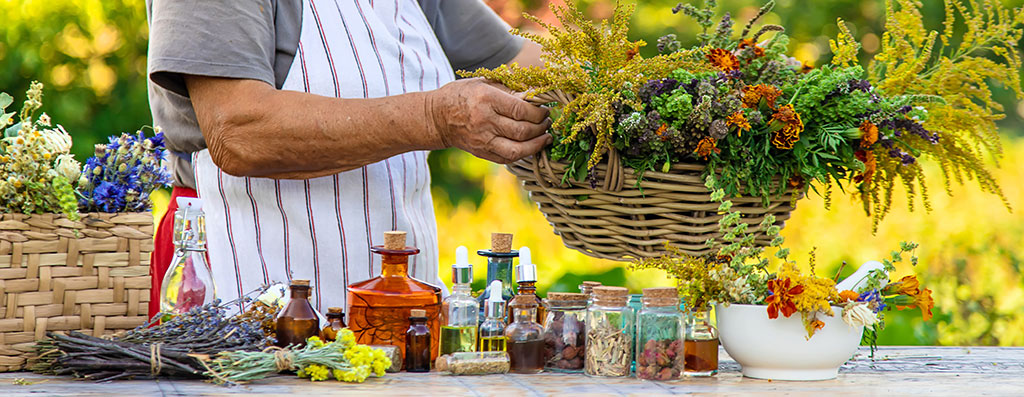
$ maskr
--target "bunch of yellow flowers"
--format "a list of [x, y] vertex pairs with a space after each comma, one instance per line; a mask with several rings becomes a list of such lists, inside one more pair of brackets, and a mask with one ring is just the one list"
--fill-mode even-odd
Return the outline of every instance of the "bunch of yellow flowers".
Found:
[[316, 336], [310, 337], [307, 341], [307, 345], [320, 349], [334, 349], [343, 353], [347, 365], [333, 367], [329, 364], [321, 363], [309, 364], [298, 371], [297, 375], [302, 378], [308, 378], [312, 381], [323, 381], [332, 376], [339, 381], [361, 383], [371, 375], [379, 377], [383, 376], [387, 368], [391, 366], [391, 360], [379, 349], [372, 348], [366, 345], [356, 344], [354, 334], [346, 328], [340, 332], [336, 341], [326, 343]]

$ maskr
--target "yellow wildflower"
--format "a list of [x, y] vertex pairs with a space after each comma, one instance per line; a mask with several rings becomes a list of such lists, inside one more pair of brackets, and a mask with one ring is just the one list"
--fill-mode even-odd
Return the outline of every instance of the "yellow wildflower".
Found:
[[317, 364], [312, 364], [304, 368], [305, 373], [309, 375], [311, 381], [322, 381], [327, 379], [330, 373], [327, 367]]

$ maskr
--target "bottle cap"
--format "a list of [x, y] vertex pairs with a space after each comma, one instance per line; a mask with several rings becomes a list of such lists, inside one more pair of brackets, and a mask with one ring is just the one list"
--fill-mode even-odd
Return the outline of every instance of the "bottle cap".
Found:
[[673, 287], [660, 287], [658, 288], [647, 288], [643, 289], [643, 303], [647, 306], [679, 306], [679, 294], [677, 289]]
[[339, 307], [329, 307], [328, 310], [328, 314], [343, 314], [343, 309]]
[[472, 266], [468, 261], [468, 249], [464, 246], [459, 246], [456, 250], [456, 262], [452, 267], [452, 280], [453, 284], [467, 284], [472, 283], [473, 279], [472, 270]]
[[307, 287], [310, 286], [310, 280], [306, 279], [293, 279], [290, 284], [292, 286], [303, 286]]
[[391, 250], [404, 250], [406, 241], [406, 232], [402, 231], [390, 231], [388, 232], [384, 232], [384, 237], [385, 241], [384, 245], [384, 249]]
[[189, 208], [192, 210], [202, 210], [203, 200], [199, 198], [187, 197], [177, 197], [176, 201], [178, 208]]
[[519, 263], [516, 267], [517, 282], [535, 282], [537, 279], [537, 270], [536, 265], [532, 263], [531, 252], [528, 247], [520, 247], [519, 254], [520, 259]]
[[512, 298], [509, 303], [509, 306], [514, 307], [525, 308], [529, 308], [531, 307], [536, 308], [538, 305], [535, 296], [531, 295], [520, 294]]
[[628, 290], [623, 287], [599, 286], [593, 288], [594, 303], [606, 306], [626, 306], [628, 299]]
[[491, 251], [498, 253], [507, 253], [511, 251], [513, 234], [507, 233], [492, 233], [491, 240]]
[[412, 309], [410, 312], [410, 318], [426, 318], [426, 311], [422, 309]]
[[502, 296], [502, 291], [503, 283], [499, 280], [493, 280], [487, 289], [488, 295], [485, 308], [486, 316], [489, 317], [499, 317], [503, 316], [503, 313], [505, 302]]

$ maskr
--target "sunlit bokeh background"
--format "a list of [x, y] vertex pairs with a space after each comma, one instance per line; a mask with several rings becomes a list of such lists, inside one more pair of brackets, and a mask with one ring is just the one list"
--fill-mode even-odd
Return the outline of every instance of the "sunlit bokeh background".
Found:
[[[832, 276], [843, 261], [854, 265], [882, 257], [906, 239], [920, 243], [918, 267], [902, 266], [900, 273], [916, 272], [936, 298], [935, 318], [924, 324], [917, 311], [890, 312], [882, 344], [1024, 345], [1024, 186], [1024, 172], [1018, 161], [1024, 154], [1024, 104], [998, 86], [996, 94], [1006, 108], [1007, 118], [1001, 122], [1006, 153], [996, 174], [1014, 211], [1007, 210], [998, 198], [978, 192], [973, 185], [952, 187], [952, 196], [947, 196], [937, 167], [927, 166], [933, 211], [909, 212], [904, 199], [872, 235], [871, 224], [856, 200], [838, 195], [827, 210], [820, 196], [803, 199], [782, 233], [799, 261], [806, 262], [807, 252], [817, 247], [818, 273]], [[21, 98], [31, 79], [47, 84], [44, 110], [73, 134], [77, 158], [84, 160], [105, 136], [151, 124], [145, 78], [147, 35], [144, 1], [135, 0], [0, 0], [0, 89]], [[430, 158], [440, 243], [442, 278], [448, 280], [447, 266], [454, 262], [454, 247], [487, 248], [492, 230], [515, 233], [515, 246], [530, 246], [540, 270], [539, 291], [574, 291], [582, 279], [627, 286], [636, 293], [643, 287], [672, 285], [659, 271], [630, 272], [622, 263], [593, 259], [565, 248], [510, 174], [499, 167], [453, 149], [433, 153]], [[878, 50], [885, 8], [882, 0], [779, 0], [776, 9], [764, 21], [784, 25], [793, 39], [791, 53], [799, 59], [816, 65], [829, 61], [828, 39], [836, 35], [835, 18], [841, 17], [856, 27], [852, 33], [863, 43], [865, 60]], [[632, 36], [654, 43], [660, 35], [673, 32], [686, 42], [696, 32], [690, 20], [669, 11], [676, 1], [640, 1], [632, 22]], [[510, 25], [536, 30], [521, 14], [526, 11], [551, 21], [546, 0], [486, 0]], [[759, 0], [723, 0], [720, 7], [741, 22], [756, 13]], [[607, 0], [592, 0], [579, 3], [595, 18], [609, 16], [613, 5]], [[938, 30], [942, 17], [942, 1], [926, 1], [925, 15]], [[168, 202], [166, 194], [156, 194], [154, 216], [159, 217]], [[485, 267], [483, 260], [475, 260], [478, 289], [483, 283]], [[1024, 0], [1005, 0], [1006, 5], [1021, 6]], [[652, 54], [652, 44], [641, 52]]]

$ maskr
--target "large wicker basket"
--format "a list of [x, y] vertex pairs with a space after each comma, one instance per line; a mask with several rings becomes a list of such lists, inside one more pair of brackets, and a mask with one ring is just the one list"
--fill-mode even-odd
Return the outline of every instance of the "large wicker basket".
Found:
[[35, 341], [43, 338], [47, 331], [65, 331], [76, 330], [96, 336], [133, 328], [145, 322], [150, 288], [149, 265], [153, 242], [153, 218], [151, 213], [127, 213], [123, 214], [83, 214], [80, 220], [72, 221], [61, 215], [47, 214], [36, 215], [0, 214], [0, 348], [0, 371], [20, 371], [31, 352]]
[[[588, 182], [563, 178], [567, 164], [549, 160], [545, 152], [508, 165], [508, 170], [517, 176], [566, 246], [593, 257], [616, 260], [627, 260], [662, 255], [666, 241], [689, 255], [703, 255], [712, 252], [705, 244], [707, 239], [720, 236], [718, 221], [722, 217], [717, 212], [719, 203], [713, 202], [701, 176], [706, 166], [698, 164], [674, 164], [669, 173], [647, 171], [639, 185], [632, 169], [622, 167], [618, 156], [613, 149], [608, 155], [608, 160], [596, 167], [596, 178], [601, 185], [595, 188]], [[779, 226], [789, 217], [795, 202], [791, 193], [771, 198], [766, 207], [760, 197], [746, 197], [732, 198], [733, 210], [742, 214], [742, 221], [750, 225], [749, 231], [757, 231], [766, 214], [773, 214]], [[771, 241], [761, 233], [756, 242], [764, 247]]]

